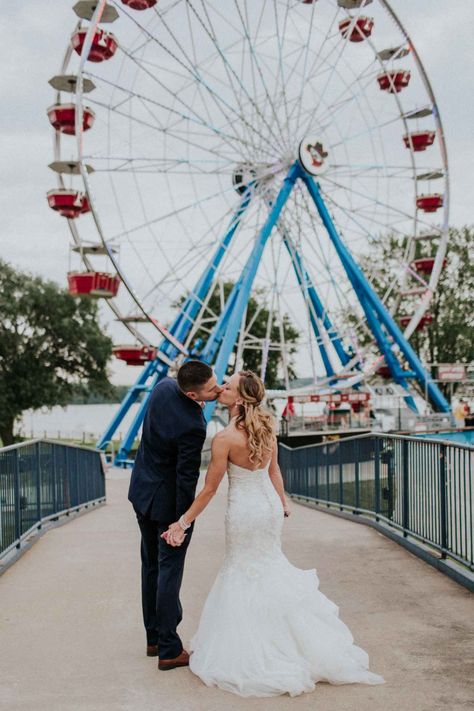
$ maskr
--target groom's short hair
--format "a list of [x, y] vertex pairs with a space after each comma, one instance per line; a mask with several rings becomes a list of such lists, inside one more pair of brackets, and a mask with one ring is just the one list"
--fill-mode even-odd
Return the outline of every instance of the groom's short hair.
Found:
[[213, 375], [213, 371], [211, 367], [205, 363], [197, 360], [189, 360], [180, 367], [177, 374], [177, 380], [180, 390], [185, 393], [195, 391], [205, 385]]

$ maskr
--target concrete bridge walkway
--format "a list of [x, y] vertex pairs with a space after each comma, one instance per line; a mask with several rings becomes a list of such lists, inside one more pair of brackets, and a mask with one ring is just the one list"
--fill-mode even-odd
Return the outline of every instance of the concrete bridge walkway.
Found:
[[[0, 708], [10, 711], [194, 711], [310, 709], [329, 711], [467, 711], [474, 698], [474, 607], [471, 593], [371, 528], [293, 504], [293, 516], [285, 523], [284, 550], [293, 563], [302, 568], [317, 567], [321, 590], [340, 607], [340, 617], [350, 628], [357, 643], [369, 653], [372, 670], [383, 675], [388, 682], [381, 686], [317, 684], [314, 693], [293, 698], [284, 696], [268, 699], [242, 699], [222, 691], [205, 687], [187, 668], [159, 673], [156, 658], [146, 658], [140, 595], [139, 530], [127, 496], [129, 473], [110, 469], [107, 482], [107, 504], [47, 533], [0, 577]], [[198, 522], [188, 555], [183, 586], [184, 619], [180, 629], [185, 644], [195, 629], [205, 597], [220, 564], [223, 552], [223, 516], [226, 488], [223, 484], [217, 498]]]

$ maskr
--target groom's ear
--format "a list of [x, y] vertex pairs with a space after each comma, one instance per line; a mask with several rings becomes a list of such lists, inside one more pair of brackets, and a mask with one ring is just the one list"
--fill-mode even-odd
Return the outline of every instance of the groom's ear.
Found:
[[187, 397], [188, 397], [193, 400], [198, 400], [199, 398], [197, 393], [193, 391], [189, 391], [185, 393]]

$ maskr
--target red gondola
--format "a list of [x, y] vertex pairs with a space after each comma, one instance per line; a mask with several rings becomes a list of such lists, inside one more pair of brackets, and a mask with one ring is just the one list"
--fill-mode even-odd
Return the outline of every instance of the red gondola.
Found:
[[[421, 330], [427, 325], [431, 324], [433, 320], [433, 315], [429, 313], [425, 313], [420, 320], [415, 330]], [[406, 328], [410, 322], [413, 316], [400, 316], [399, 321], [400, 325], [404, 328]]]
[[155, 360], [156, 358], [157, 349], [151, 346], [137, 345], [120, 345], [113, 348], [113, 354], [119, 359], [126, 361], [127, 365], [133, 365], [140, 366], [144, 364], [145, 362]]
[[386, 91], [389, 93], [398, 93], [408, 86], [411, 76], [411, 72], [408, 70], [393, 70], [385, 72], [377, 76], [377, 80], [381, 90]]
[[157, 0], [122, 0], [123, 4], [135, 10], [139, 10], [139, 11], [148, 9], [157, 4]]
[[[435, 259], [434, 257], [422, 257], [414, 260], [411, 264], [412, 269], [420, 273], [427, 274], [431, 274], [433, 270]], [[446, 267], [446, 259], [443, 259], [442, 268]]]
[[347, 39], [351, 42], [361, 42], [371, 35], [374, 24], [373, 18], [361, 16], [356, 19], [350, 30], [350, 27], [353, 22], [353, 18], [347, 18], [339, 23], [339, 30], [343, 38]]
[[120, 276], [107, 273], [90, 271], [91, 272], [68, 272], [68, 289], [70, 294], [77, 296], [88, 296], [96, 298], [111, 298], [116, 296], [120, 283]]
[[48, 191], [47, 196], [48, 202], [50, 207], [66, 218], [73, 219], [78, 217], [82, 214], [90, 211], [90, 206], [86, 195], [80, 191], [57, 188], [52, 190]]
[[443, 204], [443, 195], [436, 193], [431, 194], [427, 194], [421, 195], [417, 198], [416, 202], [417, 208], [422, 210], [428, 213], [434, 212], [440, 208]]
[[425, 130], [423, 131], [414, 132], [403, 135], [403, 139], [406, 147], [408, 148], [412, 148], [413, 151], [418, 152], [426, 150], [426, 148], [432, 145], [435, 139], [436, 131]]
[[[56, 130], [64, 134], [71, 135], [75, 135], [75, 104], [57, 104], [50, 107], [47, 112], [51, 124]], [[91, 128], [95, 119], [95, 113], [88, 107], [84, 107], [83, 112], [83, 130], [85, 131]]]
[[[98, 29], [94, 34], [90, 51], [87, 60], [94, 62], [101, 62], [110, 59], [116, 52], [118, 45], [117, 41], [114, 35], [102, 29]], [[87, 32], [87, 29], [80, 29], [71, 35], [71, 44], [76, 53], [81, 55]]]

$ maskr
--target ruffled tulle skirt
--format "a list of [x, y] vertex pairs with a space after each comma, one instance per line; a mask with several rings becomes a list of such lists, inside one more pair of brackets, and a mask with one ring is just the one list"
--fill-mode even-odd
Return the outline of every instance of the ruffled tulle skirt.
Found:
[[315, 569], [301, 570], [292, 565], [282, 552], [278, 552], [265, 561], [252, 562], [251, 558], [221, 568], [205, 603], [198, 629], [190, 643], [190, 668], [207, 686], [216, 686], [244, 697], [267, 697], [287, 693], [291, 696], [313, 691], [317, 682], [336, 684], [360, 683], [373, 685], [385, 683], [384, 677], [369, 671], [369, 655], [355, 643], [350, 630], [339, 618], [339, 607], [318, 590], [319, 580]]

